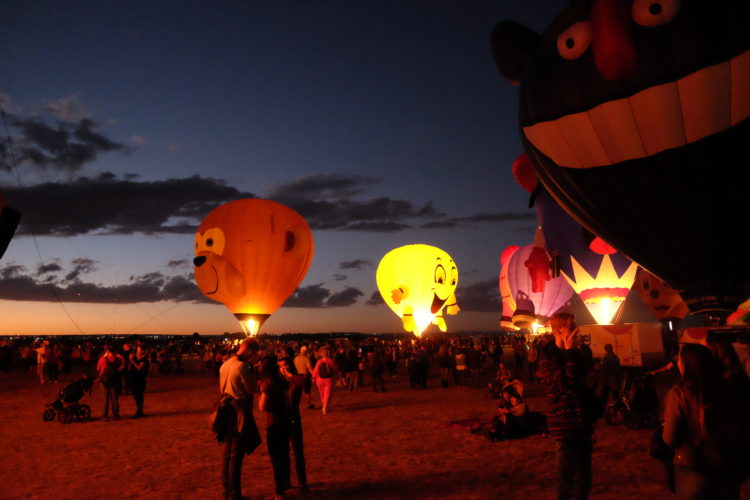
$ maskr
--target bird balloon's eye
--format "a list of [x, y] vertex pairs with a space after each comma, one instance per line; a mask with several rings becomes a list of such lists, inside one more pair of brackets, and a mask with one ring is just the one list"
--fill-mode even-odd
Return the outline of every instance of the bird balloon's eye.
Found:
[[446, 276], [446, 272], [443, 266], [441, 265], [437, 265], [435, 270], [435, 274], [434, 281], [439, 284], [443, 284], [445, 281]]
[[557, 41], [557, 45], [558, 51], [563, 58], [569, 60], [574, 60], [578, 58], [584, 53], [591, 43], [591, 29], [589, 21], [579, 21], [571, 26], [559, 35]]
[[641, 26], [650, 27], [654, 27], [662, 25], [672, 20], [680, 9], [680, 0], [635, 0], [632, 5], [631, 10], [631, 14], [634, 21]]

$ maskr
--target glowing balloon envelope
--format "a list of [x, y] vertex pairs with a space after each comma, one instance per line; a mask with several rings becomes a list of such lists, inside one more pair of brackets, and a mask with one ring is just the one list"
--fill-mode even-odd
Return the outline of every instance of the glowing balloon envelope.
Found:
[[512, 319], [514, 327], [533, 329], [534, 325], [541, 326], [545, 324], [553, 314], [562, 308], [568, 308], [574, 291], [563, 276], [553, 278], [547, 273], [544, 277], [534, 262], [540, 254], [540, 250], [544, 253], [547, 270], [549, 261], [545, 250], [536, 243], [522, 247], [512, 255], [508, 263], [508, 281], [516, 306]]
[[536, 192], [535, 201], [538, 221], [544, 233], [548, 251], [559, 253], [559, 267], [561, 272], [584, 303], [597, 324], [611, 324], [627, 297], [633, 285], [638, 268], [638, 265], [581, 226], [551, 199], [547, 192], [542, 188]]
[[5, 200], [3, 193], [0, 190], [0, 259], [3, 256], [14, 234], [20, 220], [20, 212], [7, 206]]
[[304, 279], [313, 257], [313, 240], [311, 231], [305, 220], [296, 212], [290, 208], [272, 201], [257, 199], [242, 199], [223, 204], [212, 211], [202, 220], [195, 237], [195, 278], [201, 292], [211, 299], [223, 303], [238, 318], [246, 335], [255, 335], [265, 320], [282, 305]]
[[689, 312], [688, 306], [682, 299], [678, 292], [666, 283], [643, 268], [639, 268], [633, 287], [633, 290], [637, 292], [641, 300], [649, 309], [654, 315], [658, 319], [664, 323], [672, 321], [676, 322], [684, 318]]
[[445, 308], [448, 314], [456, 314], [459, 310], [455, 296], [455, 292], [458, 280], [458, 271], [455, 262], [445, 251], [433, 246], [421, 244], [413, 244], [400, 247], [390, 251], [381, 260], [376, 273], [376, 279], [379, 290], [385, 302], [402, 320], [404, 329], [414, 333], [418, 338], [430, 323], [437, 325], [442, 332], [448, 330], [441, 312]]
[[510, 245], [501, 253], [500, 258], [501, 269], [499, 275], [499, 287], [502, 303], [502, 313], [500, 325], [503, 329], [511, 331], [518, 329], [513, 324], [512, 318], [513, 314], [516, 309], [516, 305], [515, 298], [511, 290], [508, 280], [508, 264], [513, 255], [521, 248], [516, 245]]
[[556, 201], [582, 225], [676, 289], [694, 313], [720, 321], [750, 293], [750, 266], [745, 265], [746, 249], [736, 236], [745, 223], [750, 159], [750, 83], [750, 38], [747, 27], [750, 11], [749, 2], [639, 2], [598, 0], [591, 2], [570, 1], [542, 36], [515, 22], [501, 22], [492, 33], [493, 53], [501, 73], [519, 85], [519, 122], [523, 143], [542, 183]]

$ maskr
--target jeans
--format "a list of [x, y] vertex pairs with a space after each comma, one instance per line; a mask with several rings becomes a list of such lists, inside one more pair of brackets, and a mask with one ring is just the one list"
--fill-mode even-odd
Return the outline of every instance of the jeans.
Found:
[[241, 446], [239, 433], [235, 432], [225, 438], [222, 468], [222, 480], [224, 492], [224, 499], [231, 500], [237, 500], [241, 499], [241, 478], [242, 464], [244, 456], [244, 451]]
[[105, 403], [103, 413], [103, 415], [106, 419], [109, 415], [109, 411], [111, 405], [112, 416], [119, 419], [119, 399], [120, 387], [116, 385], [112, 386], [105, 386]]
[[304, 454], [303, 439], [303, 433], [301, 421], [301, 417], [298, 415], [293, 415], [290, 427], [290, 436], [291, 446], [294, 454], [297, 479], [300, 486], [306, 487], [307, 485], [306, 466]]
[[273, 470], [275, 485], [275, 491], [277, 495], [283, 495], [285, 490], [288, 489], [290, 481], [290, 458], [289, 454], [290, 436], [288, 423], [275, 423], [267, 428], [266, 441], [268, 451], [271, 461]]
[[558, 441], [558, 463], [557, 500], [584, 500], [588, 498], [592, 483], [591, 468], [591, 460], [593, 443], [591, 435], [574, 438], [562, 439]]

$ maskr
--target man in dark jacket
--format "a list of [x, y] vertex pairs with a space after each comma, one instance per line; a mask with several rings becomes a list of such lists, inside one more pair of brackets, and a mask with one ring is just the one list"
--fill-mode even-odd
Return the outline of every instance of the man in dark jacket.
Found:
[[550, 321], [555, 341], [550, 339], [541, 349], [540, 358], [540, 370], [547, 387], [547, 392], [551, 405], [547, 421], [549, 437], [558, 441], [557, 461], [558, 475], [556, 499], [560, 500], [575, 499], [587, 499], [591, 486], [591, 463], [593, 432], [592, 418], [586, 407], [586, 387], [584, 381], [584, 363], [580, 350], [574, 346], [577, 332], [572, 315], [565, 313], [554, 314]]

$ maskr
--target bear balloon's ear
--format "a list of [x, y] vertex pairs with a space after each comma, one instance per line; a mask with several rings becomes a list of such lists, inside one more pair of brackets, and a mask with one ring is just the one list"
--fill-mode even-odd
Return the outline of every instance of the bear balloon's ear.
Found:
[[522, 74], [529, 58], [539, 43], [540, 35], [524, 25], [511, 21], [505, 21], [498, 24], [493, 30], [491, 36], [491, 49], [499, 72], [514, 85], [518, 85]]

